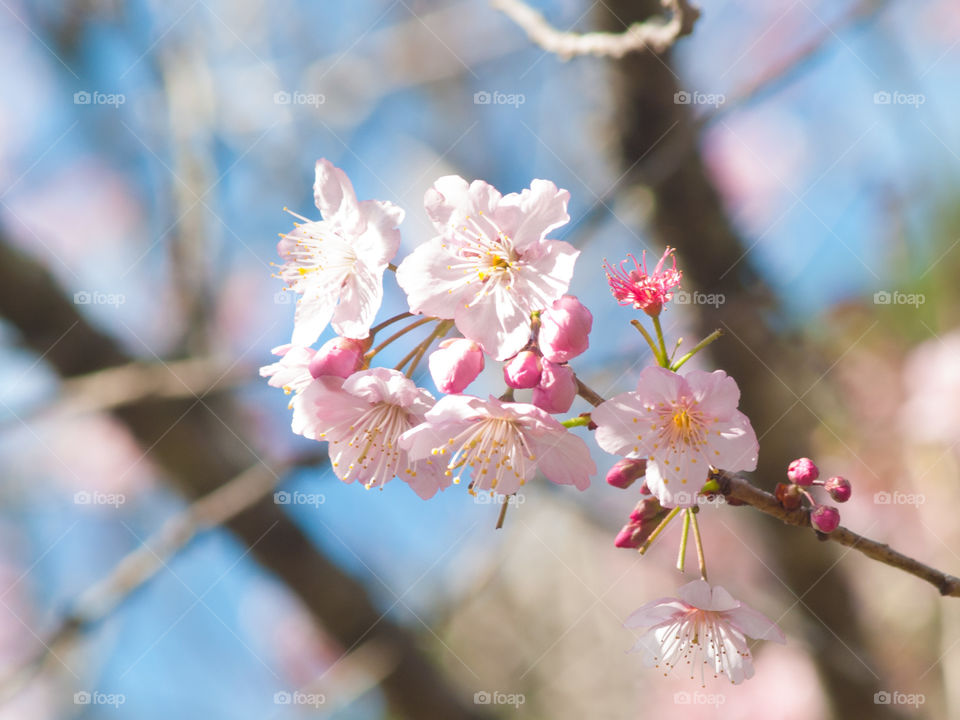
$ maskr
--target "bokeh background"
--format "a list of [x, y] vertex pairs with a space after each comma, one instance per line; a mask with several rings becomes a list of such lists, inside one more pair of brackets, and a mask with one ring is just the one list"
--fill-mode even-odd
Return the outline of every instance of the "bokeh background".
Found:
[[[959, 572], [960, 312], [960, 126], [960, 12], [951, 0], [704, 1], [696, 30], [667, 55], [561, 61], [540, 49], [484, 0], [222, 1], [0, 0], [0, 463], [0, 718], [331, 718], [948, 717], [960, 717], [960, 604], [922, 582], [744, 508], [707, 508], [701, 515], [712, 579], [783, 625], [790, 642], [756, 647], [757, 676], [742, 686], [693, 684], [643, 668], [622, 621], [637, 606], [676, 589], [676, 527], [644, 559], [611, 543], [638, 496], [597, 483], [584, 493], [534, 482], [495, 532], [496, 509], [456, 487], [425, 503], [399, 481], [378, 492], [338, 483], [324, 463], [323, 447], [291, 435], [286, 398], [256, 375], [292, 330], [292, 307], [271, 274], [276, 234], [291, 227], [284, 206], [312, 217], [313, 162], [323, 156], [347, 170], [361, 198], [389, 199], [407, 208], [402, 253], [431, 236], [421, 198], [435, 178], [453, 172], [517, 192], [540, 176], [571, 190], [570, 223], [554, 234], [582, 249], [573, 288], [596, 315], [592, 348], [573, 364], [586, 381], [605, 396], [628, 389], [650, 357], [606, 289], [600, 263], [634, 252], [676, 247], [691, 302], [664, 313], [668, 333], [692, 339], [720, 327], [727, 333], [698, 364], [734, 374], [762, 444], [756, 483], [771, 489], [792, 457], [811, 454], [827, 474], [844, 474], [854, 485], [843, 523], [943, 569]], [[617, 30], [656, 11], [653, 1], [538, 0], [535, 5], [559, 28]], [[382, 317], [403, 310], [403, 297], [390, 276]], [[498, 369], [491, 367], [472, 390], [499, 393]], [[602, 472], [612, 462], [593, 449]]]

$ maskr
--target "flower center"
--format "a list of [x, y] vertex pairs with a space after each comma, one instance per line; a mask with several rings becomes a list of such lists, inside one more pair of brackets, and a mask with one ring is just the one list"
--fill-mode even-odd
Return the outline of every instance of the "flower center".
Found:
[[472, 480], [471, 494], [478, 490], [495, 490], [509, 474], [522, 485], [525, 480], [530, 463], [535, 462], [536, 458], [531, 451], [524, 434], [517, 422], [508, 418], [489, 418], [473, 424], [448, 441], [448, 447], [433, 448], [432, 455], [445, 455], [452, 449], [453, 454], [448, 463], [445, 474], [458, 484], [464, 471], [470, 468]]

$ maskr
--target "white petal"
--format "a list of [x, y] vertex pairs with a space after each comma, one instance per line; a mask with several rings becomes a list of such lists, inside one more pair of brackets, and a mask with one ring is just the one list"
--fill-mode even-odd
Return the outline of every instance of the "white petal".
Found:
[[707, 456], [712, 466], [733, 472], [738, 471], [751, 471], [757, 468], [759, 446], [757, 438], [748, 418], [742, 412], [736, 411], [728, 422], [710, 423], [707, 445]]
[[326, 159], [321, 159], [316, 163], [314, 189], [314, 197], [316, 206], [321, 212], [324, 219], [331, 222], [348, 231], [354, 232], [359, 230], [360, 216], [356, 195], [352, 184], [344, 171], [336, 167]]
[[398, 283], [406, 294], [411, 312], [415, 314], [425, 314], [445, 319], [454, 318], [454, 308], [473, 296], [471, 287], [466, 284], [470, 278], [465, 275], [465, 265], [454, 255], [442, 247], [442, 241], [437, 238], [419, 246], [399, 264], [396, 275]]
[[687, 610], [689, 607], [674, 598], [662, 598], [646, 604], [632, 613], [624, 622], [624, 626], [629, 628], [640, 627], [652, 627], [668, 621]]
[[787, 639], [781, 629], [767, 617], [758, 611], [740, 604], [740, 606], [725, 612], [725, 616], [735, 628], [746, 635], [754, 638], [777, 642], [784, 645]]
[[359, 210], [365, 230], [354, 239], [352, 243], [359, 257], [367, 264], [373, 266], [387, 265], [395, 256], [400, 246], [400, 233], [398, 228], [404, 217], [404, 210], [390, 202], [370, 200], [359, 203]]
[[712, 599], [711, 587], [704, 579], [697, 579], [679, 588], [677, 592], [679, 598], [688, 604], [700, 609], [709, 610]]
[[573, 277], [575, 264], [580, 252], [568, 243], [562, 241], [548, 240], [523, 254], [521, 268], [513, 282], [513, 290], [529, 310], [540, 310], [548, 308], [567, 291]]
[[597, 427], [595, 434], [596, 441], [602, 449], [609, 453], [633, 458], [646, 457], [651, 449], [656, 434], [650, 430], [651, 424], [650, 414], [636, 393], [631, 392], [617, 395], [603, 403], [592, 411], [591, 418]]
[[358, 262], [354, 267], [354, 271], [348, 277], [340, 292], [340, 301], [333, 315], [333, 328], [341, 337], [360, 339], [368, 337], [370, 328], [382, 303], [383, 293], [382, 277], [383, 269], [377, 271]]
[[573, 485], [580, 490], [585, 490], [590, 484], [590, 477], [596, 474], [597, 468], [590, 455], [589, 449], [584, 441], [564, 428], [560, 431], [556, 431], [542, 436], [534, 443], [533, 449], [538, 467], [547, 479], [555, 483], [565, 485]]
[[464, 336], [480, 344], [485, 352], [498, 360], [504, 360], [518, 353], [529, 340], [530, 334], [530, 317], [517, 304], [515, 297], [503, 287], [497, 286], [494, 290], [484, 297], [473, 303], [459, 302], [454, 311], [454, 317], [456, 326]]
[[735, 380], [721, 370], [710, 372], [692, 370], [683, 377], [689, 386], [693, 396], [698, 404], [698, 410], [711, 417], [726, 419], [737, 409], [740, 397], [740, 391]]
[[559, 189], [553, 182], [540, 179], [534, 179], [530, 188], [522, 191], [519, 195], [512, 194], [504, 197], [504, 204], [517, 204], [522, 212], [522, 219], [518, 227], [513, 228], [512, 241], [518, 249], [538, 243], [551, 231], [565, 224], [570, 220], [566, 209], [571, 195], [568, 191]]
[[292, 344], [302, 346], [309, 346], [316, 342], [320, 335], [327, 326], [336, 309], [337, 297], [339, 286], [333, 287], [328, 285], [321, 287], [312, 287], [297, 302], [292, 340]]

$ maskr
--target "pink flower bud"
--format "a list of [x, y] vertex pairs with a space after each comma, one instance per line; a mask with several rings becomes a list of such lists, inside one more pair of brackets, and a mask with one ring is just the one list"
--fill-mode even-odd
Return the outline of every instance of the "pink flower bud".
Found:
[[539, 384], [542, 370], [540, 358], [536, 353], [529, 351], [522, 351], [504, 365], [503, 372], [505, 381], [508, 386], [515, 389], [527, 389], [535, 387]]
[[623, 489], [629, 488], [636, 480], [645, 475], [646, 472], [647, 460], [643, 459], [622, 459], [611, 468], [606, 477], [607, 484]]
[[630, 515], [630, 520], [619, 532], [614, 541], [615, 547], [630, 548], [638, 548], [647, 540], [653, 531], [666, 515], [668, 511], [661, 506], [656, 498], [647, 498], [638, 503]]
[[564, 295], [541, 314], [541, 326], [539, 334], [539, 344], [545, 358], [556, 363], [566, 362], [581, 354], [588, 348], [589, 342], [588, 336], [592, 326], [593, 318], [591, 313], [574, 295]]
[[309, 364], [309, 372], [315, 379], [324, 376], [334, 376], [345, 378], [358, 371], [363, 364], [363, 357], [370, 345], [369, 339], [351, 339], [338, 336], [325, 343], [315, 354]]
[[810, 486], [819, 476], [819, 470], [812, 460], [808, 458], [800, 458], [791, 462], [788, 467], [787, 476], [794, 483], [801, 486]]
[[850, 482], [844, 478], [839, 476], [835, 476], [830, 478], [824, 483], [824, 487], [833, 499], [838, 502], [845, 502], [850, 499], [852, 492], [852, 488]]
[[838, 509], [832, 506], [818, 505], [812, 511], [810, 517], [811, 523], [815, 529], [823, 533], [828, 534], [832, 532], [839, 526], [840, 516]]
[[549, 413], [566, 413], [572, 405], [577, 393], [577, 384], [573, 370], [565, 365], [560, 365], [547, 361], [543, 365], [540, 383], [533, 391], [532, 404]]
[[438, 349], [431, 354], [428, 361], [430, 373], [438, 389], [444, 393], [460, 393], [477, 378], [484, 367], [483, 352], [478, 344], [464, 338], [442, 340]]

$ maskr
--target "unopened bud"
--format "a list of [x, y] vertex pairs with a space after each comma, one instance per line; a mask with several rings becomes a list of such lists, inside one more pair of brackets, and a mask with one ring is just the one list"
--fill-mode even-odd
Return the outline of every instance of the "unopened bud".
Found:
[[852, 492], [852, 488], [850, 482], [844, 478], [839, 476], [835, 476], [828, 479], [824, 484], [825, 490], [830, 494], [831, 498], [838, 502], [845, 502], [850, 499]]
[[830, 506], [822, 505], [818, 505], [811, 511], [810, 520], [813, 527], [824, 534], [828, 534], [832, 532], [839, 526], [840, 520], [840, 514], [837, 508]]
[[561, 363], [566, 362], [583, 353], [589, 346], [589, 334], [592, 327], [593, 317], [589, 310], [573, 295], [564, 295], [542, 313], [538, 342], [545, 358], [552, 362]]
[[778, 483], [775, 489], [775, 495], [781, 506], [788, 510], [797, 510], [801, 505], [801, 495], [798, 486], [794, 484]]
[[510, 387], [516, 389], [527, 389], [535, 387], [539, 384], [542, 370], [540, 357], [532, 351], [523, 351], [503, 365], [504, 382]]
[[649, 497], [639, 502], [631, 513], [629, 521], [618, 533], [614, 543], [616, 547], [631, 548], [638, 548], [647, 540], [652, 532], [666, 516], [669, 510], [663, 508], [655, 497]]
[[549, 413], [566, 413], [572, 405], [577, 393], [577, 384], [575, 374], [569, 366], [555, 364], [546, 360], [544, 363], [539, 385], [533, 391], [532, 404]]
[[460, 393], [476, 379], [484, 367], [484, 359], [482, 350], [478, 344], [465, 338], [455, 338], [442, 341], [437, 349], [429, 357], [428, 364], [431, 375], [437, 388], [444, 393]]
[[794, 483], [801, 486], [810, 486], [819, 476], [819, 470], [812, 460], [808, 458], [800, 458], [791, 462], [788, 467], [787, 474], [788, 478]]
[[338, 336], [325, 343], [314, 355], [309, 365], [309, 371], [314, 378], [325, 376], [334, 376], [346, 378], [359, 370], [363, 364], [365, 352], [369, 349], [370, 343], [369, 339], [353, 339]]
[[611, 485], [623, 489], [628, 488], [638, 479], [644, 476], [646, 472], [647, 460], [643, 459], [630, 459], [626, 458], [617, 462], [609, 471], [606, 476], [606, 482]]

